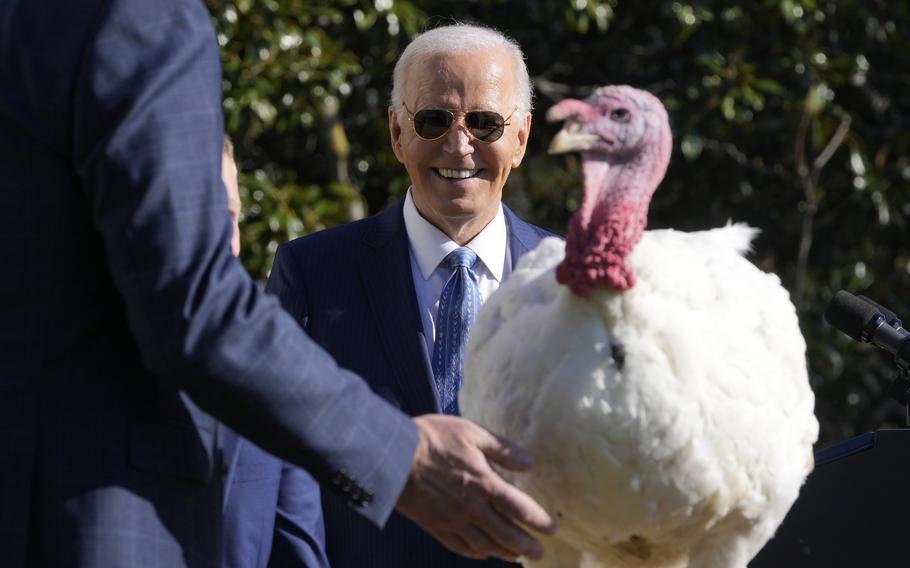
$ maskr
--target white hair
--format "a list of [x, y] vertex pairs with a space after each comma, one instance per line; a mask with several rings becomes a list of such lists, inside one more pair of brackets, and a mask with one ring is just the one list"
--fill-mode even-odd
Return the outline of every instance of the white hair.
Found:
[[444, 54], [457, 54], [491, 50], [497, 48], [504, 49], [512, 59], [515, 84], [516, 105], [520, 111], [531, 112], [533, 91], [523, 53], [517, 42], [492, 28], [459, 23], [429, 30], [416, 36], [406, 47], [395, 64], [390, 104], [397, 113], [402, 114], [404, 103], [404, 91], [407, 74], [414, 65], [433, 55]]

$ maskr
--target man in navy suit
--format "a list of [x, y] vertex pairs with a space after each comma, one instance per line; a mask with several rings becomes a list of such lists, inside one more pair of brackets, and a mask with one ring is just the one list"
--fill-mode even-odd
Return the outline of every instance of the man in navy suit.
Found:
[[[342, 369], [281, 308], [277, 300], [259, 290], [229, 252], [230, 225], [220, 173], [222, 134], [218, 48], [207, 10], [199, 0], [1, 0], [0, 9], [0, 289], [0, 558], [5, 566], [218, 566], [222, 493], [219, 419], [264, 449], [306, 469], [325, 487], [378, 527], [396, 507], [456, 550], [513, 557], [523, 551], [539, 555], [539, 544], [514, 522], [553, 531], [552, 520], [532, 500], [497, 476], [486, 459], [517, 468], [524, 453], [467, 421], [437, 416], [408, 417], [371, 392], [361, 379]], [[463, 498], [472, 504], [464, 515], [438, 516]]]
[[[304, 237], [280, 246], [267, 287], [329, 353], [341, 364], [363, 376], [375, 392], [411, 416], [443, 411], [432, 365], [440, 293], [451, 272], [441, 261], [453, 250], [463, 246], [471, 249], [478, 259], [473, 268], [482, 298], [488, 297], [511, 272], [518, 259], [551, 233], [525, 223], [501, 204], [502, 188], [511, 170], [521, 164], [530, 130], [531, 87], [519, 46], [493, 30], [470, 26], [450, 26], [431, 30], [413, 40], [396, 64], [389, 120], [393, 150], [408, 172], [412, 184], [406, 197], [374, 217]], [[433, 568], [501, 565], [499, 560], [482, 560], [487, 554], [457, 555], [440, 546], [431, 536], [402, 515], [393, 514], [382, 533], [371, 530], [330, 493], [323, 496], [327, 552], [333, 568]], [[460, 514], [461, 504], [439, 516]]]

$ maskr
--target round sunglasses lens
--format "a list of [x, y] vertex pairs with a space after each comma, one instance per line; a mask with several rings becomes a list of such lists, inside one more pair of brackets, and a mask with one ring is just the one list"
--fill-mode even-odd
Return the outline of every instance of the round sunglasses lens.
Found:
[[445, 111], [436, 109], [426, 109], [417, 112], [414, 116], [413, 122], [416, 133], [423, 138], [432, 140], [441, 137], [447, 132], [452, 123], [453, 119], [451, 114]]
[[499, 139], [503, 133], [504, 129], [504, 119], [497, 113], [490, 111], [473, 111], [468, 113], [465, 118], [466, 125], [471, 132], [477, 139], [487, 142], [493, 142]]

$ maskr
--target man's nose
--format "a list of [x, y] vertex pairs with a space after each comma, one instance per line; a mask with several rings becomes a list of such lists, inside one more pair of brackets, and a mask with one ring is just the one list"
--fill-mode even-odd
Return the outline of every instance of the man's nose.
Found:
[[445, 136], [443, 148], [445, 152], [457, 155], [464, 155], [470, 153], [473, 149], [471, 142], [473, 139], [468, 131], [463, 118], [459, 117], [454, 122]]

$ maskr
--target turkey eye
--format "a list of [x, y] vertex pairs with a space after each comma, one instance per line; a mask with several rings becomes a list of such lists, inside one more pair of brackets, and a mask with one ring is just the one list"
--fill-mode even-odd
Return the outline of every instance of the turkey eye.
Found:
[[611, 119], [616, 121], [623, 122], [627, 121], [630, 117], [630, 114], [628, 110], [621, 108], [612, 111], [610, 115]]

